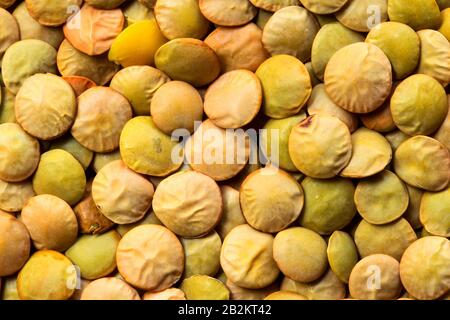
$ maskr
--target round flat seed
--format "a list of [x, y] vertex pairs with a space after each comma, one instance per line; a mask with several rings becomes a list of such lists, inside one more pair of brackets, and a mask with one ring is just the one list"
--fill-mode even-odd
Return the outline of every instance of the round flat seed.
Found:
[[4, 84], [12, 93], [17, 94], [20, 88], [29, 77], [39, 73], [56, 73], [56, 50], [49, 44], [41, 40], [29, 39], [16, 42], [10, 46], [3, 57], [2, 64], [2, 75]]
[[289, 152], [292, 160], [296, 167], [303, 173], [314, 178], [324, 179], [331, 178], [337, 175], [346, 167], [350, 160], [352, 153], [352, 149], [351, 136], [347, 126], [341, 121], [335, 117], [324, 115], [314, 115], [309, 117], [293, 128], [289, 140]]
[[125, 234], [119, 243], [116, 255], [118, 270], [127, 282], [140, 289], [155, 291], [160, 291], [169, 288], [180, 279], [184, 266], [184, 255], [182, 245], [176, 236], [169, 230], [163, 226], [153, 225], [144, 225], [135, 228]]
[[220, 60], [222, 72], [228, 72], [233, 70], [244, 69], [255, 72], [260, 65], [270, 56], [262, 44], [262, 31], [255, 23], [249, 23], [240, 27], [219, 27], [209, 34], [205, 40], [205, 43], [213, 49]]
[[36, 196], [30, 199], [24, 207], [21, 213], [21, 219], [29, 231], [34, 245], [38, 250], [45, 249], [58, 251], [62, 252], [69, 248], [76, 240], [78, 233], [78, 226], [76, 217], [70, 206], [63, 200], [53, 195], [45, 194]]
[[390, 300], [398, 298], [401, 292], [402, 284], [400, 280], [399, 267], [398, 261], [388, 255], [376, 254], [364, 258], [356, 264], [351, 273], [349, 281], [349, 288], [351, 297], [362, 300]]
[[[120, 153], [123, 160], [129, 168], [139, 173], [154, 176], [163, 177], [173, 172], [178, 170], [182, 163], [183, 159], [183, 150], [177, 141], [172, 141], [170, 137], [165, 134], [156, 127], [151, 117], [142, 117], [136, 117], [127, 122], [122, 131], [120, 138]], [[177, 154], [176, 159], [171, 157]]]
[[108, 60], [106, 55], [92, 56], [87, 55], [79, 51], [72, 46], [68, 40], [64, 40], [60, 45], [57, 56], [57, 64], [59, 72], [64, 76], [82, 76], [92, 80], [99, 85], [104, 85], [110, 81], [114, 75], [119, 70], [119, 66]]
[[229, 300], [230, 293], [227, 287], [222, 282], [217, 279], [204, 275], [195, 275], [182, 281], [180, 288], [184, 291], [186, 296], [187, 300]]
[[250, 123], [255, 118], [259, 111], [262, 103], [262, 89], [259, 79], [252, 72], [245, 70], [236, 70], [224, 74], [208, 87], [205, 97], [205, 112], [209, 119], [216, 125], [223, 128], [240, 128]]
[[120, 135], [125, 125], [132, 117], [132, 109], [127, 99], [116, 91], [110, 88], [104, 87], [93, 87], [78, 97], [78, 111], [73, 125], [71, 129], [72, 136], [82, 145], [92, 151], [99, 152], [110, 152], [115, 150], [119, 145]]
[[235, 227], [225, 238], [222, 247], [220, 260], [222, 269], [225, 273], [227, 278], [238, 286], [249, 289], [261, 289], [267, 287], [275, 281], [279, 274], [279, 270], [273, 256], [273, 247], [274, 239], [272, 235], [254, 230], [249, 225], [246, 224]]
[[185, 255], [185, 260], [184, 277], [188, 278], [195, 275], [205, 275], [213, 277], [216, 275], [220, 267], [220, 254], [222, 243], [219, 235], [214, 231], [206, 236], [200, 238], [192, 239], [182, 238], [181, 242], [183, 246]]
[[409, 185], [407, 185], [409, 196], [409, 205], [407, 210], [403, 216], [409, 223], [413, 229], [418, 229], [422, 227], [422, 223], [420, 221], [420, 206], [422, 197], [424, 192], [422, 190]]
[[343, 282], [348, 283], [351, 271], [357, 262], [359, 258], [357, 249], [353, 239], [348, 233], [341, 231], [335, 231], [330, 237], [328, 241], [327, 251], [327, 255], [330, 267], [334, 274]]
[[358, 211], [365, 220], [373, 224], [381, 225], [391, 222], [399, 218], [407, 209], [409, 202], [409, 196], [405, 184], [392, 172], [385, 170], [378, 174], [369, 178], [360, 181], [355, 192], [355, 201]]
[[352, 181], [348, 179], [336, 178], [327, 180], [317, 179], [307, 177], [300, 183], [305, 193], [305, 204], [299, 220], [301, 226], [309, 229], [321, 234], [328, 235], [347, 226], [356, 214], [356, 208], [353, 200], [355, 191]]
[[150, 207], [153, 198], [154, 190], [152, 183], [142, 176], [129, 169], [121, 160], [117, 160], [108, 164], [100, 170], [94, 179], [92, 186], [92, 196], [95, 203], [100, 212], [113, 222], [120, 224], [126, 224], [135, 222], [143, 218]]
[[448, 188], [444, 190], [436, 193], [426, 192], [423, 194], [420, 206], [420, 220], [426, 230], [432, 234], [444, 237], [450, 237], [450, 215], [448, 214], [450, 206], [450, 189]]
[[26, 5], [30, 15], [37, 21], [41, 24], [45, 26], [59, 26], [65, 23], [68, 18], [75, 12], [79, 9], [82, 3], [82, 0], [60, 0], [56, 1], [38, 0], [25, 0]]
[[199, 2], [199, 7], [203, 15], [210, 21], [217, 25], [226, 26], [238, 26], [243, 25], [251, 21], [258, 13], [258, 9], [252, 5], [249, 0], [201, 0]]
[[17, 212], [21, 211], [23, 207], [28, 200], [35, 195], [32, 185], [31, 181], [26, 180], [22, 182], [7, 182], [0, 179], [0, 209], [9, 212]]
[[76, 269], [67, 257], [58, 252], [50, 250], [40, 250], [33, 254], [19, 273], [17, 279], [17, 286], [18, 294], [21, 300], [68, 300], [74, 293], [77, 281], [76, 276]]
[[167, 39], [163, 36], [155, 19], [139, 21], [126, 28], [116, 37], [111, 46], [108, 56], [109, 60], [126, 67], [137, 65], [153, 65], [155, 61], [154, 58], [155, 54], [160, 47], [167, 42]]
[[360, 32], [367, 32], [369, 31], [378, 24], [388, 20], [388, 0], [348, 0], [345, 6], [339, 11], [335, 15], [338, 21], [350, 29]]
[[0, 179], [10, 182], [16, 182], [25, 180], [33, 174], [38, 165], [40, 157], [40, 148], [38, 140], [28, 135], [18, 124], [8, 123], [0, 125], [0, 148], [2, 151], [0, 155]]
[[192, 38], [201, 39], [205, 36], [209, 29], [210, 23], [202, 14], [200, 9], [198, 0], [157, 0], [154, 10], [156, 19], [165, 37], [171, 40], [178, 38]]
[[96, 153], [94, 154], [94, 158], [92, 163], [92, 167], [97, 174], [100, 170], [102, 168], [107, 164], [113, 161], [117, 160], [121, 160], [120, 150], [116, 150], [116, 151], [108, 153]]
[[310, 96], [312, 91], [311, 80], [308, 71], [303, 63], [294, 57], [287, 55], [278, 55], [268, 59], [262, 63], [256, 72], [256, 75], [261, 82], [263, 93], [263, 111], [268, 117], [279, 119], [288, 117], [297, 114], [306, 103]]
[[416, 241], [410, 246], [406, 250], [402, 257], [400, 264], [400, 276], [403, 284], [408, 293], [415, 298], [423, 300], [430, 300], [437, 299], [449, 290], [450, 286], [450, 241], [446, 238], [434, 236], [427, 236]]
[[438, 1], [428, 0], [421, 0], [411, 3], [405, 0], [388, 0], [388, 12], [390, 20], [406, 24], [413, 28], [414, 30], [429, 29], [435, 29], [439, 28], [441, 21], [439, 8], [437, 4]]
[[[258, 230], [269, 233], [278, 232], [286, 228], [298, 218], [302, 210], [304, 202], [303, 190], [296, 180], [285, 172], [275, 167], [266, 167], [250, 174], [244, 181], [240, 190], [240, 202], [243, 214], [249, 225]], [[266, 190], [271, 190], [270, 194], [266, 194]]]
[[68, 20], [63, 29], [66, 39], [69, 40], [74, 47], [84, 53], [90, 55], [99, 55], [107, 52], [110, 48], [114, 40], [119, 34], [122, 31], [125, 19], [121, 9], [109, 10], [101, 10], [85, 4], [81, 9]]
[[407, 140], [400, 145], [395, 153], [394, 162], [395, 171], [402, 180], [411, 185], [429, 191], [439, 191], [447, 187], [450, 180], [450, 153], [446, 147], [436, 140], [425, 136], [417, 136]]
[[356, 229], [354, 239], [360, 256], [364, 258], [373, 254], [384, 254], [392, 257], [399, 261], [405, 251], [413, 242], [417, 240], [417, 236], [409, 223], [404, 219], [400, 219], [391, 223], [383, 225], [374, 225], [362, 220]]
[[[115, 231], [111, 231], [100, 235], [84, 235], [78, 238], [76, 242], [65, 252], [65, 255], [76, 265], [80, 268], [80, 273], [83, 278], [91, 280], [100, 278], [106, 276], [115, 270], [116, 266], [116, 252], [118, 244], [121, 238], [119, 234]], [[86, 252], [90, 252], [87, 256]]]
[[352, 156], [349, 163], [341, 173], [341, 176], [352, 178], [362, 178], [371, 176], [383, 170], [391, 162], [392, 156], [392, 149], [388, 141], [380, 134], [374, 131], [364, 128], [360, 128], [352, 134]]
[[[390, 106], [390, 99], [388, 98], [383, 106], [372, 112], [367, 114], [363, 114], [359, 116], [360, 119], [366, 128], [376, 131], [381, 133], [390, 132], [396, 129], [397, 127], [393, 119]], [[393, 94], [395, 87], [392, 92]]]
[[84, 195], [86, 186], [86, 178], [84, 170], [80, 163], [68, 152], [60, 149], [56, 149], [45, 152], [42, 156], [35, 174], [33, 177], [33, 188], [37, 195], [46, 194], [53, 195], [62, 199], [71, 205], [75, 205]]
[[318, 234], [306, 228], [295, 227], [279, 232], [275, 237], [273, 245], [273, 256], [278, 266], [283, 274], [293, 280], [301, 282], [311, 282], [321, 277], [326, 271], [328, 262], [326, 250], [327, 246], [325, 240]]
[[192, 171], [184, 171], [173, 175], [163, 180], [157, 187], [153, 201], [153, 209], [159, 220], [173, 232], [183, 237], [198, 237], [209, 233], [219, 222], [221, 218], [223, 205], [221, 193], [217, 183], [206, 175]]
[[150, 112], [154, 121], [156, 126], [167, 135], [175, 134], [177, 130], [187, 130], [191, 135], [194, 131], [196, 123], [201, 123], [203, 114], [203, 101], [198, 91], [188, 83], [180, 81], [172, 81], [162, 85], [155, 93], [151, 101]]
[[30, 248], [31, 246], [29, 233], [25, 225], [11, 214], [0, 212], [0, 274], [2, 277], [14, 274], [21, 269], [28, 259], [30, 254]]
[[206, 120], [199, 126], [195, 132], [187, 142], [185, 148], [185, 152], [188, 163], [192, 169], [207, 175], [217, 181], [224, 181], [236, 176], [239, 172], [243, 170], [249, 159], [250, 153], [250, 140], [248, 135], [242, 130], [237, 130], [230, 133], [225, 130], [214, 125], [211, 120]]
[[272, 56], [282, 54], [292, 55], [305, 63], [309, 61], [311, 56], [311, 50], [314, 39], [320, 27], [317, 21], [311, 13], [302, 7], [298, 6], [291, 6], [279, 10], [268, 20], [264, 27], [262, 41], [265, 48]]
[[420, 74], [416, 74], [406, 79], [397, 86], [392, 96], [390, 106], [393, 119], [396, 125], [400, 130], [409, 135], [428, 135], [438, 130], [445, 119], [448, 112], [448, 106], [447, 97], [444, 89], [438, 81], [429, 76]]
[[215, 80], [219, 75], [220, 71], [220, 62], [214, 51], [206, 44], [203, 41], [191, 38], [174, 39], [160, 47], [155, 56], [155, 63], [158, 69], [166, 73], [171, 79], [176, 80], [184, 81], [189, 83], [196, 87], [200, 87], [208, 84]]
[[49, 74], [37, 74], [27, 79], [17, 94], [15, 104], [15, 112], [18, 123], [30, 134], [42, 140], [50, 140], [61, 136], [68, 131], [74, 122], [77, 109], [75, 95], [71, 86], [61, 78], [55, 75]]
[[389, 60], [380, 48], [372, 44], [358, 42], [353, 44], [348, 45], [338, 50], [331, 58], [326, 66], [324, 79], [327, 92], [332, 100], [339, 106], [348, 111], [355, 113], [368, 113], [374, 111], [382, 105], [391, 92], [392, 82], [392, 69]]

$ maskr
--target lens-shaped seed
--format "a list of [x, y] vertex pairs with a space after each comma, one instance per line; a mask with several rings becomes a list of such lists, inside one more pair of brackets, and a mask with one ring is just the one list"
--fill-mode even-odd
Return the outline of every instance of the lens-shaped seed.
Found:
[[154, 192], [154, 187], [148, 180], [139, 174], [129, 169], [120, 159], [110, 163], [101, 169], [94, 179], [92, 186], [92, 196], [95, 203], [100, 212], [113, 222], [120, 224], [126, 224], [135, 222], [143, 218], [148, 209], [150, 208]]
[[172, 141], [170, 136], [166, 135], [156, 127], [151, 117], [136, 117], [127, 122], [122, 131], [120, 138], [120, 153], [123, 160], [129, 168], [139, 173], [159, 177], [163, 177], [178, 170], [182, 163], [183, 157], [183, 150], [177, 141]]
[[10, 182], [17, 182], [22, 181], [31, 176], [36, 169], [38, 165], [40, 157], [40, 148], [38, 140], [26, 133], [18, 124], [10, 123], [0, 124], [0, 148], [2, 152], [0, 156], [0, 179]]
[[348, 111], [355, 113], [368, 113], [374, 111], [382, 105], [391, 92], [392, 82], [392, 68], [389, 60], [382, 50], [372, 44], [360, 42], [348, 45], [338, 50], [330, 59], [326, 67], [324, 75], [326, 90], [332, 100], [339, 106]]
[[389, 224], [379, 225], [370, 224], [364, 220], [360, 222], [355, 232], [354, 239], [359, 253], [362, 258], [374, 254], [386, 254], [400, 261], [401, 258], [404, 252], [417, 238], [416, 234], [409, 223], [404, 219], [400, 219]]
[[357, 249], [353, 239], [348, 233], [341, 231], [335, 231], [330, 237], [328, 241], [327, 251], [327, 255], [330, 267], [334, 274], [343, 282], [348, 283], [351, 271], [357, 262], [359, 258]]
[[450, 180], [450, 153], [446, 147], [436, 140], [425, 136], [416, 136], [407, 140], [400, 145], [395, 153], [394, 162], [395, 171], [402, 180], [411, 185], [429, 191], [439, 191], [447, 187]]
[[214, 180], [203, 174], [193, 171], [184, 171], [173, 175], [163, 180], [157, 187], [153, 201], [153, 209], [156, 215], [163, 224], [176, 234], [185, 237], [198, 237], [209, 233], [219, 222], [221, 218], [223, 205], [222, 198], [219, 187]]
[[311, 56], [311, 50], [314, 39], [320, 27], [313, 15], [307, 10], [299, 6], [289, 6], [275, 12], [273, 16], [268, 20], [264, 27], [262, 41], [265, 48], [272, 56], [282, 54], [292, 55], [305, 63], [309, 61]]
[[354, 198], [358, 211], [365, 220], [373, 224], [379, 225], [391, 222], [399, 218], [407, 209], [409, 202], [409, 195], [405, 185], [396, 174], [386, 170], [378, 174], [369, 178], [360, 181], [356, 189]]
[[11, 214], [0, 211], [0, 274], [2, 277], [12, 275], [21, 269], [28, 259], [30, 254], [30, 248], [31, 246], [29, 233], [25, 225]]
[[[302, 188], [297, 181], [280, 169], [273, 167], [266, 167], [250, 174], [243, 183], [240, 190], [240, 202], [243, 214], [249, 225], [258, 230], [269, 233], [278, 232], [286, 228], [296, 220], [297, 220], [302, 210], [304, 203], [304, 196]], [[270, 194], [265, 193], [267, 190], [271, 190]]]
[[66, 300], [70, 298], [74, 292], [76, 285], [76, 270], [70, 260], [60, 253], [52, 250], [40, 250], [33, 254], [19, 273], [17, 280], [17, 287], [19, 296], [21, 300]]
[[28, 200], [35, 195], [32, 185], [31, 181], [27, 180], [22, 182], [7, 182], [0, 179], [0, 209], [9, 212], [16, 212], [21, 211], [23, 207]]
[[347, 226], [356, 214], [356, 209], [353, 198], [354, 198], [355, 189], [351, 180], [341, 178], [337, 178], [325, 180], [307, 177], [300, 183], [305, 193], [305, 204], [299, 220], [301, 226], [309, 229], [321, 234], [328, 235]]
[[187, 300], [229, 300], [230, 292], [222, 282], [214, 278], [204, 275], [195, 275], [191, 277], [184, 280], [181, 284], [180, 289], [185, 293]]
[[91, 280], [100, 278], [106, 276], [115, 270], [116, 266], [116, 252], [118, 244], [121, 238], [119, 234], [115, 231], [110, 231], [101, 235], [83, 235], [64, 253], [80, 270], [81, 277]]
[[180, 279], [184, 268], [184, 254], [182, 245], [176, 236], [169, 230], [163, 226], [153, 225], [143, 225], [133, 229], [124, 235], [119, 244], [116, 255], [118, 270], [127, 282], [138, 288], [150, 291], [160, 291], [169, 288]]
[[70, 205], [74, 205], [81, 199], [84, 194], [86, 185], [86, 176], [83, 168], [79, 162], [69, 153], [63, 150], [55, 149], [42, 154], [38, 167], [34, 176], [33, 177], [33, 188], [37, 195], [45, 194], [54, 195], [65, 201]]
[[364, 258], [357, 263], [351, 272], [349, 283], [350, 295], [354, 298], [364, 300], [389, 300], [398, 298], [401, 292], [402, 286], [400, 279], [399, 268], [399, 262], [390, 256], [381, 254], [375, 254]]
[[352, 147], [350, 131], [346, 125], [336, 117], [325, 115], [314, 115], [309, 117], [293, 128], [289, 140], [289, 152], [292, 160], [296, 167], [303, 173], [314, 178], [324, 179], [334, 177], [348, 165], [352, 155]]
[[253, 6], [249, 0], [201, 0], [199, 2], [199, 7], [203, 15], [210, 21], [217, 25], [226, 26], [238, 26], [243, 25], [251, 21], [256, 16], [258, 12], [257, 8]]
[[422, 199], [420, 205], [420, 220], [426, 230], [432, 234], [444, 237], [450, 237], [450, 217], [448, 214], [450, 207], [450, 189], [448, 188], [444, 190], [436, 193], [426, 192], [423, 194]]
[[400, 277], [405, 288], [410, 295], [418, 299], [425, 300], [430, 300], [438, 298], [448, 291], [450, 284], [450, 242], [447, 238], [432, 236], [428, 236], [414, 242], [405, 252], [402, 257], [400, 264]]
[[233, 70], [244, 69], [255, 72], [260, 65], [270, 56], [262, 44], [262, 31], [255, 23], [250, 23], [239, 27], [218, 27], [205, 38], [205, 43], [212, 48], [220, 60], [222, 72], [228, 72]]
[[311, 282], [320, 278], [326, 271], [328, 262], [326, 250], [327, 246], [325, 240], [317, 233], [308, 229], [299, 227], [295, 227], [281, 231], [275, 237], [273, 245], [273, 253], [274, 259], [283, 274], [293, 280], [301, 282]]
[[272, 235], [257, 231], [246, 224], [235, 227], [225, 238], [222, 246], [220, 262], [222, 268], [229, 280], [241, 287], [249, 289], [259, 289], [267, 287], [275, 281], [279, 274], [279, 270], [273, 256], [273, 247], [274, 239]]
[[203, 111], [203, 102], [201, 97], [197, 90], [188, 83], [180, 81], [172, 81], [162, 85], [155, 93], [152, 99], [150, 107], [150, 111], [153, 120], [158, 128], [166, 134], [170, 135], [178, 130], [186, 130], [190, 133], [194, 133], [195, 123], [202, 121]]
[[71, 129], [72, 136], [82, 145], [91, 151], [100, 152], [109, 152], [113, 151], [118, 147], [121, 133], [125, 125], [132, 117], [132, 109], [127, 99], [115, 90], [105, 87], [94, 87], [84, 92], [78, 99], [78, 111], [73, 125]]
[[24, 207], [21, 214], [21, 219], [29, 231], [34, 245], [38, 250], [43, 249], [53, 250], [62, 252], [71, 246], [76, 240], [78, 233], [78, 226], [76, 217], [72, 209], [64, 200], [52, 195], [45, 194], [36, 196], [30, 199]]

